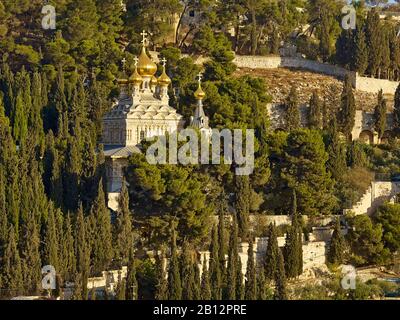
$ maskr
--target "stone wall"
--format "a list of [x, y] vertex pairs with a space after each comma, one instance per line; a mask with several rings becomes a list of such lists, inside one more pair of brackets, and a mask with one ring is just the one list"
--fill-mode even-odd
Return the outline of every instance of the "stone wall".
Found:
[[373, 93], [376, 93], [382, 90], [384, 94], [389, 94], [394, 95], [397, 88], [400, 82], [385, 80], [387, 79], [379, 79], [366, 77], [362, 77], [357, 74], [355, 79], [355, 89], [361, 91]]
[[397, 182], [375, 181], [372, 182], [370, 187], [359, 201], [350, 209], [345, 209], [344, 213], [352, 212], [356, 215], [367, 214], [372, 215], [376, 210], [376, 209], [386, 201], [393, 201], [393, 199], [400, 191], [400, 183]]
[[348, 74], [354, 77], [354, 73], [347, 70], [341, 67], [336, 66], [319, 62], [296, 57], [267, 56], [239, 56], [237, 55], [233, 62], [240, 68], [263, 69], [272, 69], [281, 67], [305, 69], [308, 70], [333, 76], [340, 78], [344, 78]]
[[347, 70], [342, 67], [316, 61], [306, 59], [299, 57], [264, 56], [241, 56], [237, 55], [233, 61], [239, 68], [262, 69], [289, 68], [294, 68], [303, 69], [319, 73], [336, 77], [342, 79], [347, 75], [351, 76], [353, 86], [356, 90], [371, 93], [376, 93], [383, 89], [383, 94], [389, 94], [394, 95], [399, 82], [360, 76], [355, 72]]

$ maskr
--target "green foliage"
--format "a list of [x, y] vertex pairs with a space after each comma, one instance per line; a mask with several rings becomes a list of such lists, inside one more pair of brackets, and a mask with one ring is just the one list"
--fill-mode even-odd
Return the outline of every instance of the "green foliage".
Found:
[[383, 241], [385, 245], [385, 248], [387, 248], [393, 253], [398, 251], [400, 247], [400, 225], [399, 221], [400, 217], [400, 204], [391, 204], [387, 203], [379, 207], [376, 215], [376, 219], [377, 223], [381, 224], [383, 229]]
[[175, 229], [173, 225], [171, 240], [171, 253], [169, 265], [168, 270], [168, 282], [169, 294], [168, 296], [169, 300], [182, 300], [182, 289], [181, 276], [180, 272], [178, 256], [177, 257], [176, 238]]
[[387, 110], [386, 101], [383, 97], [383, 92], [384, 91], [380, 90], [378, 96], [378, 102], [375, 108], [374, 114], [375, 122], [375, 130], [378, 134], [378, 137], [381, 138], [384, 134], [386, 127], [386, 116]]
[[343, 264], [345, 255], [345, 240], [341, 230], [340, 221], [341, 220], [337, 219], [330, 243], [327, 258], [329, 263], [337, 265]]
[[291, 89], [286, 101], [285, 106], [286, 127], [288, 131], [292, 131], [300, 128], [301, 123], [300, 122], [300, 115], [298, 103], [297, 89], [293, 86]]

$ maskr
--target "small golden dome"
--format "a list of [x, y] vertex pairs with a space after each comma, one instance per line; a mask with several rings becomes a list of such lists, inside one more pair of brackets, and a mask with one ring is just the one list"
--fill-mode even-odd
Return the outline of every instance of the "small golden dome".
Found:
[[204, 99], [206, 95], [204, 91], [202, 89], [201, 85], [199, 84], [198, 88], [195, 92], [194, 95], [197, 100], [202, 100]]
[[163, 71], [161, 75], [158, 79], [158, 84], [159, 82], [160, 86], [169, 86], [171, 83], [172, 82], [168, 75], [166, 74], [165, 69], [165, 65], [163, 68]]
[[145, 46], [143, 46], [142, 49], [141, 53], [139, 57], [138, 66], [138, 71], [141, 76], [153, 76], [157, 71], [157, 66], [148, 56], [146, 52]]
[[129, 82], [134, 84], [135, 85], [139, 85], [143, 82], [143, 78], [142, 77], [138, 72], [138, 70], [136, 66], [135, 69], [131, 76], [129, 78]]
[[150, 84], [152, 86], [156, 86], [158, 83], [158, 81], [156, 77], [154, 76], [152, 76]]

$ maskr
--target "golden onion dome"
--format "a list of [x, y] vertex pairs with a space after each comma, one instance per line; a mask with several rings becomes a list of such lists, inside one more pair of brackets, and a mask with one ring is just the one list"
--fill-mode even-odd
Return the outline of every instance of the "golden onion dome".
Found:
[[143, 82], [143, 78], [142, 77], [138, 72], [138, 68], [136, 66], [135, 69], [131, 76], [129, 78], [129, 82], [135, 84], [135, 85], [139, 85]]
[[198, 88], [195, 92], [194, 95], [197, 100], [202, 100], [204, 99], [206, 95], [204, 91], [202, 89], [201, 85], [199, 84]]
[[156, 86], [158, 83], [158, 81], [156, 77], [154, 76], [152, 76], [150, 84], [152, 86]]
[[143, 46], [142, 49], [138, 62], [138, 71], [141, 76], [153, 76], [157, 71], [157, 66], [148, 56], [146, 52], [145, 46]]
[[168, 75], [167, 75], [165, 71], [165, 67], [164, 65], [163, 71], [161, 75], [158, 79], [158, 84], [159, 82], [160, 86], [167, 86], [171, 84], [172, 82]]

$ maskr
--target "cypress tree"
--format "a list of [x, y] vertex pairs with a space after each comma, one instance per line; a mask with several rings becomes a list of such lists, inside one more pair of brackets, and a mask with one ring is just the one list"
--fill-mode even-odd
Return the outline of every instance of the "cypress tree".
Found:
[[132, 253], [131, 256], [129, 260], [127, 273], [126, 282], [126, 288], [125, 293], [126, 291], [125, 299], [128, 300], [137, 300], [138, 298], [138, 285], [136, 277], [136, 272], [135, 261]]
[[393, 126], [395, 131], [397, 135], [400, 133], [400, 83], [397, 88], [396, 88], [394, 100], [393, 120]]
[[236, 271], [236, 300], [244, 300], [245, 298], [245, 289], [243, 276], [242, 269], [242, 265], [240, 257], [238, 255], [236, 266], [237, 264]]
[[249, 178], [250, 177], [246, 175], [242, 176], [238, 175], [235, 175], [235, 207], [238, 224], [239, 230], [238, 234], [242, 241], [246, 241], [248, 235], [249, 223], [250, 200], [251, 198], [251, 188]]
[[278, 264], [278, 259], [279, 249], [278, 245], [276, 229], [275, 225], [271, 223], [269, 226], [268, 231], [268, 240], [266, 254], [264, 262], [265, 270], [265, 275], [266, 279], [271, 280], [275, 279], [276, 268]]
[[267, 288], [264, 270], [261, 269], [257, 274], [257, 300], [267, 300], [268, 297]]
[[247, 269], [246, 273], [245, 292], [245, 299], [248, 300], [257, 300], [257, 288], [256, 267], [255, 268], [254, 254], [253, 239], [251, 236], [249, 243], [248, 254]]
[[390, 51], [391, 57], [390, 59], [391, 63], [390, 70], [391, 68], [391, 73], [389, 77], [390, 80], [395, 80], [396, 82], [399, 78], [400, 60], [400, 44], [399, 40], [397, 36], [397, 30], [394, 28], [392, 28], [389, 41], [390, 43]]
[[353, 141], [350, 147], [349, 152], [348, 159], [349, 157], [349, 165], [354, 168], [355, 167], [366, 167], [368, 163], [367, 155], [366, 154], [361, 143], [357, 141]]
[[182, 288], [180, 271], [176, 245], [176, 235], [175, 226], [173, 226], [171, 238], [171, 254], [168, 273], [169, 300], [182, 300]]
[[283, 255], [280, 249], [278, 247], [278, 253], [276, 269], [275, 276], [274, 281], [275, 279], [275, 288], [274, 299], [277, 300], [285, 300], [287, 299], [286, 286], [286, 279], [284, 265], [284, 260]]
[[329, 117], [328, 106], [325, 98], [324, 101], [322, 105], [322, 127], [325, 131], [326, 130], [329, 128]]
[[235, 217], [234, 219], [229, 244], [229, 250], [227, 270], [226, 291], [225, 298], [228, 300], [235, 300], [237, 299], [236, 295], [237, 275], [238, 249], [238, 229]]
[[350, 77], [346, 76], [343, 89], [341, 96], [340, 118], [340, 125], [343, 133], [349, 141], [351, 136], [351, 135], [355, 122], [355, 117], [356, 109], [354, 96]]
[[195, 278], [193, 265], [193, 260], [191, 254], [192, 254], [189, 243], [184, 242], [181, 257], [181, 274], [183, 286], [182, 287], [182, 300], [193, 300], [195, 292], [195, 282], [194, 284]]
[[368, 48], [366, 44], [365, 32], [363, 28], [362, 27], [358, 27], [355, 39], [355, 55], [354, 68], [361, 76], [364, 75], [364, 74], [368, 67]]
[[342, 178], [347, 169], [346, 158], [346, 151], [345, 146], [340, 139], [338, 130], [337, 129], [336, 119], [333, 117], [329, 131], [329, 143], [327, 151], [329, 156], [328, 162], [327, 163], [327, 167], [331, 174], [334, 179], [338, 181]]
[[157, 255], [157, 278], [158, 282], [156, 286], [156, 290], [155, 297], [156, 300], [167, 300], [168, 298], [168, 285], [166, 271], [165, 260], [165, 256], [163, 251], [162, 250], [161, 254]]
[[1, 278], [4, 288], [7, 288], [7, 292], [6, 295], [11, 296], [15, 296], [19, 295], [22, 291], [23, 285], [22, 270], [22, 266], [20, 257], [17, 245], [16, 234], [12, 225], [11, 226], [8, 233], [8, 238], [7, 243], [2, 260]]
[[227, 211], [225, 205], [225, 199], [224, 195], [223, 195], [220, 200], [219, 209], [219, 214], [218, 235], [218, 240], [219, 246], [218, 244], [219, 252], [219, 259], [221, 275], [222, 283], [226, 282], [225, 281], [226, 271], [226, 260], [225, 256], [226, 252], [225, 239], [225, 212]]
[[126, 296], [126, 281], [125, 279], [121, 279], [118, 283], [117, 285], [115, 297], [116, 300], [125, 300]]
[[129, 253], [133, 246], [133, 239], [132, 220], [131, 213], [129, 209], [129, 197], [128, 190], [125, 181], [123, 179], [121, 191], [118, 201], [118, 207], [116, 223], [115, 232], [115, 236], [116, 250], [115, 258], [121, 261], [122, 265], [127, 262], [129, 257]]
[[195, 261], [193, 263], [194, 274], [194, 278], [193, 282], [194, 284], [193, 295], [193, 299], [196, 300], [201, 300], [201, 280], [200, 271], [199, 262], [196, 255]]
[[[90, 254], [90, 249], [88, 229], [84, 216], [82, 204], [80, 204], [77, 214], [76, 218], [74, 238], [75, 240], [75, 246], [76, 268], [76, 272], [82, 274], [83, 282], [86, 282], [89, 276]], [[87, 296], [87, 288], [84, 288], [83, 296]]]
[[319, 99], [317, 91], [314, 91], [310, 99], [310, 105], [309, 124], [310, 128], [317, 129], [321, 129], [322, 127], [322, 123], [321, 104], [320, 99]]
[[81, 171], [81, 163], [78, 142], [75, 138], [71, 136], [68, 139], [66, 157], [66, 162], [64, 170], [63, 179], [62, 178], [64, 195], [63, 200], [64, 206], [67, 210], [76, 211], [78, 207], [79, 195], [79, 183]]
[[380, 21], [379, 14], [375, 8], [374, 8], [368, 12], [366, 21], [365, 25], [366, 41], [368, 49], [368, 71], [371, 76], [374, 77], [377, 75], [379, 76], [378, 70], [381, 63], [382, 54], [380, 45], [381, 43], [380, 37], [382, 36], [380, 31], [381, 29], [381, 25]]
[[374, 114], [375, 122], [375, 130], [378, 134], [378, 138], [381, 139], [384, 134], [386, 127], [386, 116], [387, 108], [386, 101], [383, 97], [383, 92], [384, 91], [380, 90], [378, 96], [378, 102], [375, 108]]
[[27, 220], [23, 226], [22, 244], [23, 278], [25, 290], [28, 294], [37, 294], [40, 288], [41, 276], [41, 268], [40, 245], [40, 238], [39, 229], [35, 218], [33, 213], [29, 212], [27, 218]]
[[63, 272], [64, 270], [63, 278], [71, 282], [73, 275], [76, 271], [76, 261], [74, 243], [73, 233], [72, 228], [70, 214], [67, 214], [64, 220], [64, 226], [62, 230], [61, 241], [60, 246], [61, 244], [60, 260], [63, 265]]
[[292, 131], [297, 129], [300, 128], [301, 124], [300, 119], [300, 114], [298, 104], [298, 100], [297, 91], [296, 87], [292, 86], [290, 90], [289, 94], [286, 100], [285, 107], [286, 111], [285, 112], [286, 127], [288, 131]]
[[52, 265], [58, 273], [60, 271], [59, 252], [59, 239], [57, 229], [57, 210], [53, 206], [51, 202], [50, 204], [47, 220], [45, 234], [44, 247], [45, 245], [44, 254], [44, 263], [47, 265]]
[[98, 187], [98, 194], [90, 210], [91, 226], [92, 248], [93, 269], [95, 273], [99, 273], [106, 269], [110, 264], [113, 255], [111, 223], [111, 216], [106, 206], [102, 180], [101, 178]]
[[207, 267], [206, 255], [204, 255], [202, 267], [201, 286], [201, 299], [204, 300], [211, 300], [211, 292], [209, 275]]
[[218, 232], [217, 227], [214, 227], [212, 231], [212, 239], [210, 247], [210, 254], [209, 269], [210, 281], [212, 293], [212, 300], [221, 300], [222, 298], [221, 286], [222, 286], [221, 278], [221, 274], [219, 260]]
[[336, 264], [339, 265], [343, 263], [344, 259], [345, 240], [341, 232], [340, 224], [340, 220], [339, 217], [336, 221], [333, 233], [331, 239], [328, 252], [328, 262], [332, 264]]
[[29, 114], [28, 121], [28, 127], [30, 128], [31, 134], [34, 138], [34, 139], [38, 144], [42, 144], [44, 141], [43, 120], [41, 114], [42, 109], [43, 105], [42, 98], [42, 80], [40, 75], [37, 71], [33, 74], [32, 91], [32, 107]]
[[25, 139], [27, 135], [28, 131], [28, 126], [27, 117], [25, 113], [23, 95], [22, 91], [20, 90], [17, 94], [12, 114], [12, 129], [14, 139], [19, 143], [21, 143], [26, 140]]

